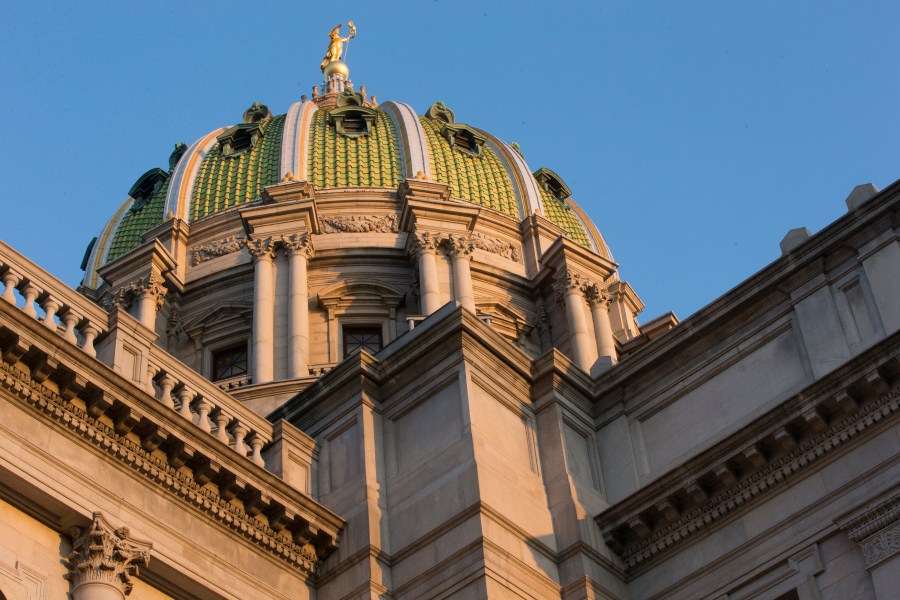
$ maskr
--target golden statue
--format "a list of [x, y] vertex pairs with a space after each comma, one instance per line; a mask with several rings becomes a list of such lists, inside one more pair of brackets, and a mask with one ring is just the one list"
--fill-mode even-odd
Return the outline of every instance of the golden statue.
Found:
[[348, 21], [349, 31], [348, 37], [340, 37], [340, 30], [343, 24], [340, 24], [333, 29], [330, 34], [330, 42], [324, 58], [319, 68], [324, 72], [326, 65], [330, 62], [341, 60], [343, 51], [344, 44], [356, 36], [356, 28], [352, 21]]

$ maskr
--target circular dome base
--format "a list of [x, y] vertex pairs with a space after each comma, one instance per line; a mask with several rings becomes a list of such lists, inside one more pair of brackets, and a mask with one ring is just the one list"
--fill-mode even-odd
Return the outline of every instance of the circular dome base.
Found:
[[335, 74], [341, 74], [345, 79], [349, 77], [349, 68], [343, 61], [331, 61], [326, 64], [323, 70], [326, 79]]

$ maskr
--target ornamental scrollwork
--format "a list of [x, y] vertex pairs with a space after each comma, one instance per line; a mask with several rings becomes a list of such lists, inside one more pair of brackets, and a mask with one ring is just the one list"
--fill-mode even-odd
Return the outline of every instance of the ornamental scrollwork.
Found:
[[73, 590], [83, 585], [94, 583], [110, 585], [121, 591], [125, 596], [129, 595], [133, 587], [132, 578], [137, 575], [139, 566], [148, 566], [152, 543], [130, 539], [128, 527], [113, 528], [101, 513], [94, 513], [91, 525], [85, 530], [78, 528], [73, 529], [73, 550], [67, 557], [69, 572], [66, 577], [72, 582]]
[[193, 258], [193, 265], [197, 265], [217, 257], [237, 252], [245, 246], [247, 241], [246, 237], [239, 235], [235, 235], [211, 243], [207, 245], [197, 245], [192, 248]]
[[398, 233], [397, 215], [375, 216], [352, 215], [346, 216], [320, 217], [319, 222], [319, 227], [322, 234], [345, 233]]
[[520, 257], [520, 252], [517, 246], [509, 242], [502, 241], [478, 232], [472, 234], [471, 238], [471, 242], [474, 247], [500, 256], [514, 261], [519, 263]]

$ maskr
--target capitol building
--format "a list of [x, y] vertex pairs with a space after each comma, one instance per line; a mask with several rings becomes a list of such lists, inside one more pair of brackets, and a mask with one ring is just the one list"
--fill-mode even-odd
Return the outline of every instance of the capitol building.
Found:
[[83, 259], [84, 280], [75, 291], [2, 241], [0, 253], [0, 600], [345, 600], [506, 599], [613, 600], [893, 600], [900, 589], [900, 189], [859, 185], [848, 195], [846, 214], [817, 233], [792, 229], [781, 243], [781, 257], [681, 323], [671, 314], [643, 316], [639, 282], [621, 279], [613, 252], [577, 198], [551, 165], [531, 165], [516, 144], [500, 140], [442, 102], [419, 108], [376, 95], [351, 77], [341, 53], [352, 29], [332, 31], [320, 83], [290, 106], [235, 107], [234, 124], [175, 147], [167, 163], [141, 174], [105, 224], [99, 223]]

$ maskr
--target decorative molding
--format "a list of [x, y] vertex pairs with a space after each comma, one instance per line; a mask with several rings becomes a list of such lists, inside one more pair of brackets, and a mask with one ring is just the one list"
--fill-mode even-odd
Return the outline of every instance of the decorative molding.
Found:
[[[0, 365], [0, 385], [13, 397], [19, 398], [64, 429], [81, 438], [116, 461], [132, 469], [161, 488], [171, 497], [177, 498], [263, 550], [309, 574], [313, 573], [318, 563], [319, 558], [311, 541], [296, 542], [288, 535], [289, 531], [285, 528], [281, 534], [234, 502], [228, 501], [207, 485], [201, 485], [190, 475], [170, 465], [166, 459], [155, 454], [126, 436], [117, 434], [113, 428], [62, 398], [55, 392], [35, 380], [28, 374], [2, 361]], [[319, 528], [311, 525], [313, 533]]]
[[474, 247], [500, 256], [514, 261], [519, 263], [521, 254], [519, 249], [515, 244], [497, 239], [475, 231], [471, 236], [471, 243]]
[[246, 246], [251, 255], [257, 260], [269, 259], [270, 260], [274, 259], [275, 240], [271, 236], [269, 237], [254, 239], [247, 239]]
[[[840, 526], [847, 531], [848, 537], [854, 542], [860, 545], [869, 568], [900, 552], [900, 503], [900, 486], [898, 486], [880, 498], [878, 503], [873, 506], [870, 504], [849, 516]], [[900, 393], [896, 389], [894, 393]]]
[[296, 233], [282, 236], [281, 240], [285, 250], [285, 254], [289, 257], [295, 254], [302, 254], [307, 259], [312, 258], [315, 252], [311, 237], [309, 233]]
[[89, 529], [74, 528], [72, 534], [73, 540], [73, 550], [67, 557], [69, 572], [66, 577], [72, 582], [73, 590], [85, 585], [100, 584], [113, 586], [127, 597], [133, 589], [132, 577], [138, 575], [139, 565], [148, 566], [150, 559], [151, 542], [130, 539], [128, 527], [113, 528], [100, 512], [95, 512]]
[[452, 257], [459, 257], [467, 259], [471, 259], [474, 250], [474, 246], [470, 235], [461, 235], [451, 233], [444, 240], [448, 250], [448, 254]]
[[155, 273], [151, 273], [121, 287], [117, 290], [105, 295], [100, 304], [109, 312], [115, 308], [126, 309], [145, 295], [150, 295], [154, 297], [157, 309], [163, 305], [168, 291], [163, 278]]
[[234, 235], [211, 243], [207, 245], [199, 245], [192, 247], [193, 257], [193, 265], [195, 266], [218, 257], [240, 251], [247, 244], [247, 237], [240, 235]]
[[593, 283], [586, 285], [584, 291], [586, 299], [591, 306], [600, 303], [604, 304], [608, 307], [612, 297], [606, 285]]
[[425, 231], [421, 232], [417, 231], [410, 236], [409, 253], [416, 257], [423, 253], [436, 253], [442, 241], [441, 233], [437, 233]]
[[563, 268], [557, 271], [554, 281], [554, 287], [557, 303], [564, 305], [566, 296], [574, 290], [583, 295], [585, 290], [589, 284], [588, 280], [581, 274], [567, 268]]
[[319, 217], [319, 230], [324, 234], [343, 233], [398, 233], [397, 215], [392, 214], [383, 216], [368, 216], [360, 215]]
[[[622, 514], [614, 506], [610, 515], [600, 515], [596, 519], [601, 528], [606, 542], [619, 556], [629, 572], [682, 545], [688, 540], [718, 523], [735, 511], [766, 496], [773, 490], [781, 487], [812, 464], [822, 460], [884, 420], [894, 417], [900, 409], [900, 386], [896, 386], [842, 418], [838, 418], [827, 428], [813, 409], [804, 410], [804, 416], [815, 433], [800, 443], [787, 433], [783, 426], [774, 428], [770, 435], [775, 442], [783, 441], [784, 454], [770, 463], [752, 446], [742, 453], [757, 467], [756, 471], [738, 481], [731, 477], [732, 482], [719, 492], [708, 496], [694, 478], [683, 487], [689, 495], [693, 491], [700, 504], [680, 515], [676, 512], [661, 525], [654, 527], [651, 520], [643, 515], [643, 509]], [[873, 542], [873, 551], [884, 557], [897, 551], [898, 537], [894, 529], [890, 535], [878, 536], [879, 540]], [[630, 540], [621, 539], [625, 531], [630, 531]], [[661, 496], [654, 504], [664, 503], [666, 498]], [[722, 463], [726, 463], [729, 457], [722, 456]], [[666, 497], [673, 493], [667, 490]], [[842, 398], [842, 392], [835, 395]]]

